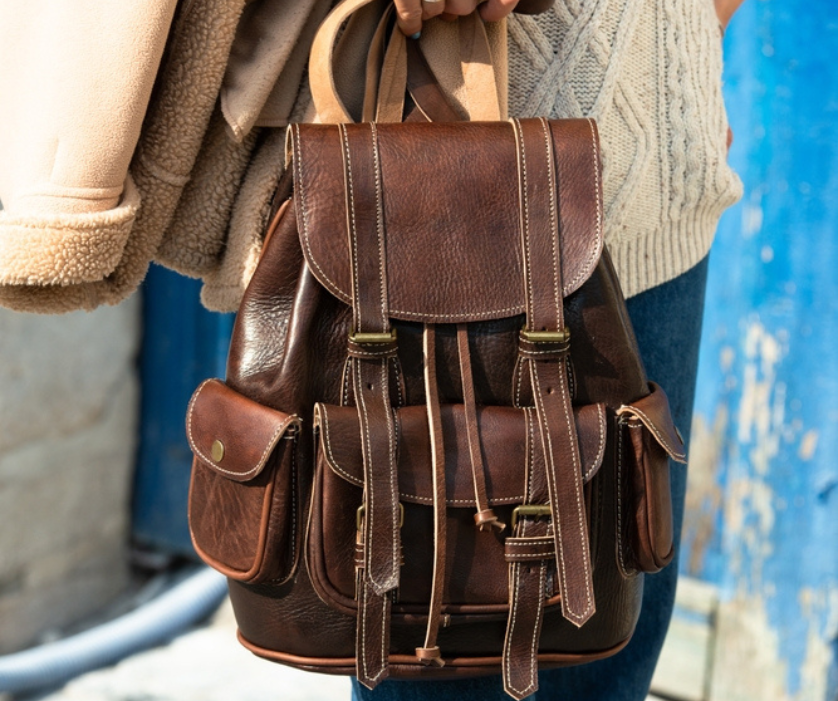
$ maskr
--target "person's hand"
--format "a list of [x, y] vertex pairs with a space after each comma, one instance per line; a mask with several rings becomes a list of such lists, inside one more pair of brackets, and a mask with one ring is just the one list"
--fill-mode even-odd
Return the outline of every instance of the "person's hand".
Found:
[[439, 16], [445, 19], [454, 19], [458, 16], [472, 14], [480, 5], [480, 15], [483, 20], [489, 22], [501, 20], [513, 11], [520, 0], [394, 0], [397, 13], [398, 24], [403, 33], [410, 37], [416, 37], [421, 31], [423, 21]]

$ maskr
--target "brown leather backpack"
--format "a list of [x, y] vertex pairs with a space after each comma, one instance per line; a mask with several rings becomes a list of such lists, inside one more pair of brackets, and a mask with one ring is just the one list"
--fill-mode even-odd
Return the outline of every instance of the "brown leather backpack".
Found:
[[198, 388], [188, 408], [187, 433], [195, 455], [188, 512], [195, 547], [204, 560], [227, 576], [243, 645], [262, 657], [309, 670], [355, 675], [371, 688], [388, 676], [429, 678], [501, 672], [507, 693], [519, 699], [536, 691], [538, 668], [582, 663], [615, 654], [628, 642], [639, 615], [644, 573], [665, 567], [673, 553], [668, 457], [685, 459], [663, 389], [647, 381], [617, 280], [603, 245], [600, 165], [596, 124], [591, 120], [532, 120], [480, 123], [295, 125], [289, 129], [293, 186], [270, 223], [264, 251], [236, 319], [226, 381], [209, 380]]

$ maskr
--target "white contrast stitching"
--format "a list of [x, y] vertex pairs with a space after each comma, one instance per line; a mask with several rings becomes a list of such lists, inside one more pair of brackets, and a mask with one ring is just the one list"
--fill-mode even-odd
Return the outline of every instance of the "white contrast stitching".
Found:
[[591, 269], [593, 264], [597, 259], [597, 252], [602, 248], [602, 213], [601, 209], [602, 189], [599, 172], [599, 153], [593, 119], [588, 118], [593, 146], [594, 156], [593, 162], [596, 194], [597, 215], [596, 230], [596, 245], [592, 250], [586, 262], [571, 282], [565, 286], [563, 292], [567, 295], [572, 291], [580, 280], [584, 279]]
[[207, 384], [214, 381], [212, 377], [202, 382], [193, 394], [188, 405], [187, 416], [187, 430], [189, 442], [193, 450], [197, 450], [197, 448], [192, 437], [192, 416], [195, 403]]
[[381, 663], [381, 668], [376, 676], [372, 680], [376, 680], [386, 671], [388, 659], [385, 647], [387, 628], [389, 621], [389, 615], [387, 614], [387, 610], [390, 600], [386, 593], [383, 597], [382, 606], [384, 609], [381, 616], [381, 655], [380, 659]]
[[343, 399], [342, 406], [347, 406], [349, 403], [349, 379], [352, 369], [351, 362], [351, 358], [347, 358], [344, 362], [343, 377]]
[[641, 410], [634, 406], [622, 406], [617, 413], [619, 414], [632, 413], [637, 415], [642, 420], [644, 425], [652, 432], [663, 447], [676, 459], [686, 459], [686, 453], [673, 449], [665, 437], [660, 432], [648, 416]]
[[405, 404], [402, 387], [402, 379], [401, 364], [397, 355], [392, 358], [396, 377], [396, 384], [398, 396], [398, 406], [401, 407]]
[[570, 394], [571, 398], [576, 398], [576, 384], [574, 367], [572, 362], [572, 358], [569, 354], [566, 358], [566, 367], [568, 379], [569, 389]]
[[374, 358], [387, 358], [391, 357], [394, 351], [390, 350], [375, 352], [371, 352], [355, 350], [351, 350], [351, 356], [360, 356]]
[[[391, 412], [389, 393], [381, 392], [384, 408], [385, 417], [388, 433], [388, 447], [390, 475], [390, 494], [399, 494], [396, 468], [395, 445], [395, 438], [393, 428], [393, 416]], [[392, 547], [393, 563], [390, 576], [397, 578], [400, 559], [399, 548], [399, 510], [398, 499], [392, 505]], [[380, 364], [382, 388], [388, 388], [389, 363], [383, 360]]]
[[524, 248], [525, 276], [525, 284], [528, 291], [525, 302], [528, 324], [534, 315], [532, 306], [534, 298], [531, 265], [531, 256], [529, 228], [529, 204], [527, 196], [529, 191], [526, 161], [526, 153], [521, 124], [518, 119], [511, 120], [516, 141], [517, 160], [519, 179], [519, 206], [521, 217], [522, 236]]
[[318, 263], [313, 254], [310, 243], [307, 207], [305, 201], [305, 189], [302, 168], [301, 140], [299, 130], [299, 124], [294, 124], [292, 130], [292, 134], [295, 145], [297, 156], [294, 160], [297, 174], [297, 188], [299, 192], [302, 215], [302, 232], [308, 254], [307, 258], [314, 266], [321, 275], [324, 283], [332, 292], [342, 297], [347, 297], [346, 293], [339, 289], [337, 285], [332, 281]]
[[[363, 396], [363, 390], [360, 369], [357, 367], [358, 361], [356, 361], [353, 371], [353, 376], [355, 387], [356, 401], [362, 409], [364, 416], [362, 423], [362, 427], [365, 431], [362, 435], [362, 459], [365, 465], [370, 464], [367, 460], [371, 443], [369, 431], [366, 403]], [[365, 543], [367, 543], [366, 550], [369, 554], [372, 550], [369, 544], [373, 527], [375, 509], [374, 508], [374, 491], [370, 486], [365, 484], [364, 486], [368, 503], [366, 514], [367, 525], [365, 529]], [[366, 565], [369, 566], [369, 555], [367, 555], [367, 560]], [[366, 443], [363, 439], [364, 435], [366, 438]]]
[[509, 680], [512, 676], [511, 663], [509, 652], [513, 642], [513, 638], [517, 616], [520, 584], [519, 575], [520, 563], [512, 563], [511, 566], [510, 576], [514, 584], [513, 602], [511, 620], [506, 632], [506, 638], [504, 648], [504, 661], [506, 668], [506, 680], [510, 687], [520, 694], [523, 692], [509, 684]]
[[527, 558], [535, 560], [536, 559], [553, 557], [555, 553], [552, 549], [548, 552], [538, 553], [507, 553], [505, 556], [506, 559], [527, 559]]
[[523, 539], [524, 538], [515, 538], [511, 537], [506, 539], [505, 544], [506, 547], [531, 547], [537, 545], [553, 545], [553, 538], [543, 537], [535, 537]]
[[214, 380], [210, 379], [203, 382], [193, 396], [190, 402], [187, 414], [188, 418], [187, 423], [188, 440], [193, 450], [204, 462], [209, 464], [215, 470], [224, 474], [241, 478], [248, 477], [257, 473], [263, 468], [268, 456], [275, 446], [277, 439], [291, 423], [295, 423], [299, 418], [295, 415], [291, 415], [279, 425], [272, 435], [257, 464], [252, 468], [245, 472], [230, 471], [221, 467], [213, 460], [204, 454], [195, 441], [192, 432], [192, 418], [194, 407], [199, 395], [207, 384]]
[[624, 553], [624, 547], [622, 527], [622, 495], [623, 463], [624, 441], [622, 426], [618, 424], [617, 449], [617, 552], [619, 564], [622, 571], [625, 576], [630, 577], [633, 573], [629, 571], [625, 564]]
[[[386, 668], [384, 652], [384, 641], [386, 636], [382, 634], [382, 652], [381, 661], [382, 665], [377, 675], [373, 677], [369, 677], [366, 655], [366, 620], [367, 616], [361, 614], [362, 626], [362, 649], [360, 653], [362, 661], [364, 674], [365, 678], [371, 681], [375, 681], [380, 678]], [[364, 583], [363, 588], [363, 611], [365, 615], [368, 602], [368, 588]], [[386, 616], [382, 616], [382, 629], [386, 623]], [[387, 606], [385, 601], [384, 606]]]
[[[326, 405], [320, 404], [319, 407], [323, 414], [322, 429], [321, 434], [325, 443], [327, 454], [326, 458], [333, 471], [339, 474], [352, 484], [360, 487], [364, 487], [364, 481], [340, 467], [333, 453], [332, 445], [330, 439], [330, 432], [328, 427], [329, 421]], [[434, 503], [432, 498], [399, 491], [400, 498], [411, 499], [427, 503]], [[446, 498], [446, 504], [463, 504], [467, 506], [471, 506], [476, 503], [469, 499], [450, 499]], [[524, 495], [518, 495], [503, 498], [503, 502], [510, 503], [519, 502], [524, 499]], [[490, 499], [490, 505], [495, 505], [500, 502]]]
[[463, 320], [467, 317], [479, 318], [514, 313], [520, 313], [523, 309], [518, 306], [482, 312], [466, 312], [447, 314], [417, 312], [397, 310], [390, 310], [394, 316], [412, 316], [430, 320], [455, 318], [459, 320]]
[[377, 131], [375, 123], [370, 123], [373, 152], [375, 176], [377, 223], [377, 231], [379, 254], [379, 276], [382, 329], [386, 330], [389, 325], [386, 307], [386, 303], [388, 294], [386, 278], [386, 266], [384, 242], [384, 233], [381, 178]]
[[[531, 503], [533, 499], [531, 474], [533, 470], [533, 462], [535, 446], [534, 435], [534, 422], [532, 416], [533, 411], [531, 407], [524, 409], [526, 419], [527, 431], [527, 445], [526, 450], [527, 462], [525, 474], [526, 483], [525, 488], [528, 503]], [[522, 533], [526, 530], [522, 527]]]
[[516, 360], [515, 370], [513, 372], [513, 376], [517, 378], [517, 383], [514, 379], [515, 386], [515, 408], [521, 408], [521, 391], [523, 367], [523, 359], [519, 356]]
[[[555, 506], [552, 511], [556, 521], [556, 532], [560, 535], [555, 540], [563, 586], [563, 606], [576, 618], [581, 617], [570, 611], [565, 563], [563, 553], [561, 534], [561, 515]], [[546, 438], [547, 443], [545, 453], [545, 460], [549, 461], [547, 472], [548, 485], [550, 486], [551, 497], [555, 499], [556, 487], [554, 481], [552, 441], [549, 431], [539, 416], [539, 424], [541, 434]], [[541, 408], [540, 417], [544, 417], [544, 408], [543, 401], [538, 390], [539, 384], [536, 364], [530, 362], [531, 380], [535, 402]]]
[[345, 159], [344, 163], [349, 206], [348, 210], [350, 234], [352, 249], [351, 253], [352, 275], [352, 296], [353, 318], [356, 332], [364, 331], [361, 327], [361, 317], [359, 309], [359, 272], [357, 234], [354, 189], [354, 184], [352, 176], [352, 170], [351, 155], [345, 125], [338, 124]]
[[599, 424], [600, 431], [599, 435], [600, 449], [593, 463], [584, 476], [585, 481], [589, 480], [592, 475], [600, 464], [603, 456], [606, 442], [605, 440], [606, 418], [603, 404], [598, 404], [597, 408], [600, 419]]
[[[587, 601], [588, 605], [585, 610], [577, 614], [570, 607], [570, 597], [566, 595], [563, 600], [563, 606], [573, 619], [582, 619], [592, 606], [591, 593], [590, 570], [587, 550], [588, 546], [587, 537], [584, 521], [584, 514], [580, 500], [579, 488], [574, 490], [577, 506], [577, 511], [580, 515], [579, 524], [583, 545], [582, 552], [585, 567], [584, 571]], [[552, 440], [549, 430], [545, 423], [541, 421], [541, 429], [548, 442], [546, 456], [552, 466], [548, 470], [548, 484], [552, 486], [552, 495], [557, 494], [557, 486], [554, 480], [555, 476], [553, 459]], [[556, 508], [555, 513], [557, 523], [556, 530], [559, 536], [556, 540], [557, 551], [559, 555], [564, 592], [568, 592], [566, 572], [561, 534], [561, 516]], [[534, 389], [533, 393], [538, 404], [541, 408], [541, 416], [545, 414], [543, 399], [537, 389], [540, 385], [536, 363], [531, 363], [532, 383]], [[570, 450], [574, 461], [573, 469], [581, 472], [576, 451]], [[565, 412], [568, 412], [567, 401], [567, 395], [563, 383], [561, 389]], [[568, 424], [568, 431], [572, 442], [574, 438], [572, 430]]]
[[542, 351], [538, 351], [520, 350], [520, 355], [527, 357], [528, 356], [556, 355], [565, 351], [552, 350]]
[[[305, 191], [305, 186], [302, 171], [301, 139], [299, 125], [295, 124], [291, 130], [296, 152], [295, 166], [302, 216], [302, 234], [307, 254], [307, 260], [319, 274], [318, 277], [325, 286], [342, 301], [351, 303], [352, 296], [339, 287], [328, 275], [315, 258], [311, 245], [311, 237]], [[589, 118], [594, 154], [594, 173], [597, 195], [597, 222], [596, 245], [582, 267], [571, 281], [564, 285], [562, 291], [565, 296], [571, 293], [579, 282], [587, 277], [593, 264], [597, 259], [596, 252], [601, 248], [602, 234], [602, 217], [601, 194], [602, 186], [598, 165], [599, 153], [593, 121]], [[520, 313], [523, 307], [519, 306], [480, 312], [467, 311], [457, 314], [442, 314], [393, 309], [389, 312], [394, 316], [403, 316], [419, 318], [430, 321], [449, 319], [465, 320], [464, 317], [483, 318], [512, 313]], [[515, 120], [510, 120], [514, 127]]]
[[321, 424], [322, 429], [321, 434], [325, 439], [328, 461], [333, 470], [340, 474], [355, 485], [363, 487], [364, 483], [363, 479], [359, 479], [342, 469], [338, 464], [333, 454], [330, 438], [328, 412], [325, 404], [318, 404], [319, 408], [323, 415], [324, 420]]
[[[296, 443], [289, 449], [293, 451], [291, 458], [291, 500], [292, 504], [291, 525], [291, 537], [292, 541], [291, 550], [291, 566], [289, 571], [285, 577], [272, 580], [276, 585], [281, 585], [289, 581], [297, 571], [297, 542], [296, 538], [297, 526], [297, 520], [296, 516], [297, 508], [297, 493], [296, 484], [297, 480], [296, 471]], [[295, 440], [297, 436], [285, 436], [285, 439]]]
[[[517, 611], [520, 600], [521, 568], [521, 563], [512, 562], [510, 575], [514, 581], [513, 607], [510, 625], [507, 630], [507, 638], [505, 642], [505, 653], [507, 645], [511, 646], [513, 642], [513, 637], [516, 629]], [[532, 680], [528, 686], [521, 690], [513, 686], [508, 680], [512, 676], [510, 655], [504, 653], [507, 675], [507, 682], [510, 688], [522, 695], [534, 685]], [[525, 520], [521, 526], [522, 536], [525, 536], [530, 521]], [[528, 502], [532, 499], [530, 487], [528, 483]], [[527, 476], [529, 484], [529, 473]]]
[[[575, 494], [577, 505], [578, 523], [580, 534], [583, 544], [583, 557], [585, 565], [585, 578], [588, 607], [581, 615], [590, 611], [593, 606], [592, 593], [592, 583], [590, 579], [591, 567], [589, 560], [589, 548], [587, 526], [581, 495], [582, 491], [581, 481], [574, 480], [576, 485]], [[569, 403], [569, 399], [566, 386], [562, 383], [560, 388], [565, 414], [572, 416], [572, 408]], [[575, 445], [576, 436], [570, 422], [566, 422], [571, 445]], [[579, 457], [577, 447], [571, 451], [576, 469], [581, 473], [581, 467], [578, 463]]]
[[554, 168], [550, 138], [549, 140], [547, 121], [542, 117], [539, 121], [542, 127], [546, 154], [548, 177], [550, 222], [551, 222], [551, 246], [553, 253], [553, 273], [554, 300], [556, 307], [556, 321], [557, 327], [563, 326], [562, 314], [563, 310], [563, 301], [559, 289], [559, 280], [562, 272], [559, 268], [557, 246], [559, 235], [556, 213], [555, 192], [556, 188]]

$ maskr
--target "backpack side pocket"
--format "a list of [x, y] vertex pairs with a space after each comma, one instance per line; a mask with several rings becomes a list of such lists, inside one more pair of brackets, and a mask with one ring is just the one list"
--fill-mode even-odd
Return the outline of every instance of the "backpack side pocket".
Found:
[[675, 553], [670, 476], [670, 459], [686, 464], [686, 454], [683, 443], [672, 420], [666, 395], [658, 385], [650, 383], [651, 394], [618, 410], [619, 442], [619, 465], [622, 496], [619, 518], [621, 531], [621, 563], [624, 569], [634, 569], [649, 573], [657, 572], [669, 564]]
[[295, 461], [298, 418], [259, 404], [239, 394], [218, 380], [208, 380], [195, 391], [187, 413], [187, 435], [194, 455], [188, 509], [190, 531], [195, 550], [207, 564], [232, 579], [250, 583], [269, 581], [282, 582], [292, 575], [298, 559], [299, 539], [295, 531], [296, 487]]

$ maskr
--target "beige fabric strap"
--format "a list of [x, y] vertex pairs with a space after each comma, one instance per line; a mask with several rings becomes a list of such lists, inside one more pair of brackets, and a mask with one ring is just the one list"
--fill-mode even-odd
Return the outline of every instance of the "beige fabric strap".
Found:
[[[459, 55], [458, 77], [446, 75], [441, 82], [445, 88], [463, 95], [467, 117], [474, 121], [496, 121], [504, 116], [501, 97], [506, 95], [506, 86], [498, 82], [498, 67], [492, 56], [500, 52], [505, 78], [505, 52], [493, 51], [483, 22], [474, 14], [460, 18], [454, 28], [431, 29], [436, 20], [428, 22], [428, 30], [420, 42], [426, 55], [448, 54], [452, 43], [459, 41], [459, 47], [453, 55]], [[335, 42], [342, 26], [353, 14], [376, 0], [342, 0], [324, 21], [314, 39], [309, 62], [309, 79], [318, 121], [322, 123], [347, 123], [355, 121], [338, 93], [334, 69]], [[376, 120], [381, 121], [401, 121], [400, 109], [407, 81], [407, 64], [406, 37], [396, 29], [391, 36], [378, 83]], [[365, 95], [364, 117], [369, 118], [370, 96], [376, 92], [372, 83], [376, 61], [370, 60], [367, 65], [367, 89]], [[371, 50], [375, 54], [380, 51], [380, 34], [384, 23], [380, 23]], [[452, 31], [457, 31], [458, 38], [451, 37]]]
[[387, 42], [387, 29], [394, 10], [394, 5], [390, 4], [382, 14], [378, 24], [367, 54], [365, 80], [364, 102], [363, 106], [362, 121], [368, 122], [375, 120], [378, 100], [379, 83]]
[[407, 46], [407, 40], [403, 33], [396, 26], [391, 34], [381, 69], [379, 84], [376, 115], [376, 120], [380, 122], [401, 122], [403, 118], [408, 69]]

